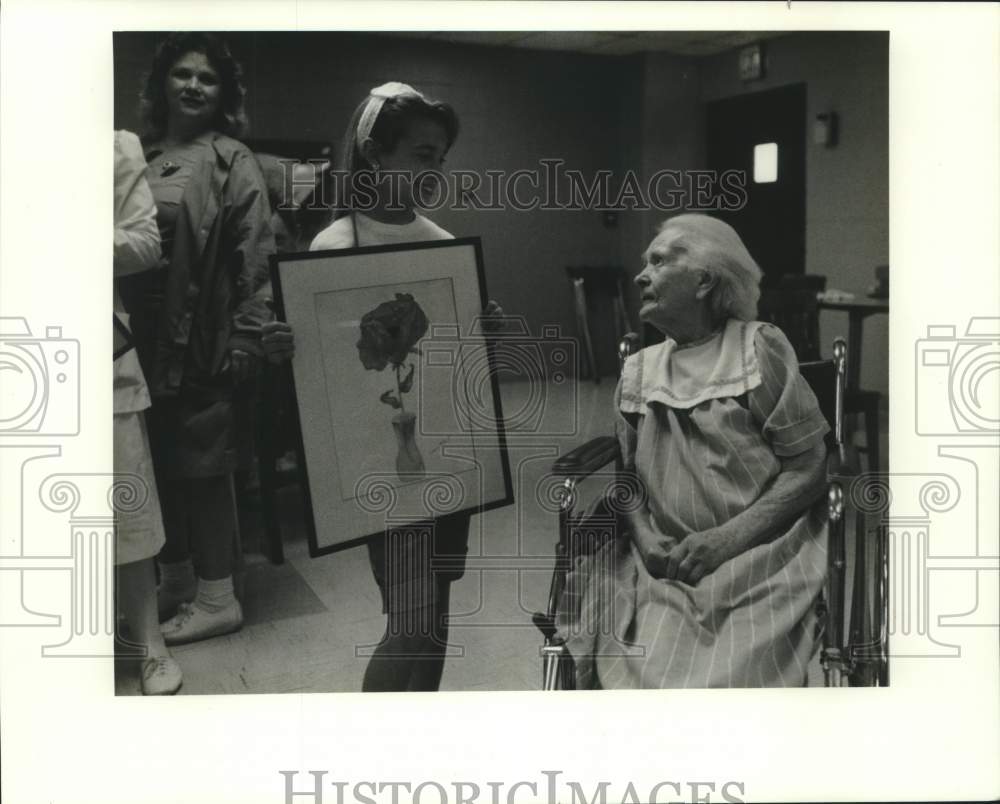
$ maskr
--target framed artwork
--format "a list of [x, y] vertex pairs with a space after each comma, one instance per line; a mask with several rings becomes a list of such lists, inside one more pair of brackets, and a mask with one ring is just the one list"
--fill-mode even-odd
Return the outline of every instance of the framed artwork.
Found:
[[444, 514], [483, 511], [513, 503], [513, 491], [492, 348], [482, 334], [479, 317], [487, 299], [479, 238], [275, 255], [270, 263], [277, 314], [292, 326], [296, 345], [292, 373], [301, 434], [299, 453], [308, 512], [310, 555], [317, 556], [353, 545], [385, 531], [385, 527], [425, 521]]

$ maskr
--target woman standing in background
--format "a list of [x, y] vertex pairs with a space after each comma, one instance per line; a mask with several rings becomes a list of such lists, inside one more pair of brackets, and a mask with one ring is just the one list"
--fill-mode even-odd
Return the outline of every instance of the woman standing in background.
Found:
[[231, 475], [238, 466], [236, 405], [249, 390], [244, 382], [255, 371], [260, 324], [271, 315], [256, 294], [266, 281], [268, 256], [275, 251], [266, 190], [253, 154], [236, 139], [246, 130], [241, 69], [221, 39], [207, 33], [171, 34], [157, 50], [140, 101], [145, 128], [143, 142], [163, 249], [164, 268], [128, 288], [126, 303], [133, 315], [135, 339], [153, 400], [148, 419], [167, 542], [160, 556], [159, 608], [166, 644], [179, 644], [231, 632], [242, 626], [242, 610], [233, 588], [236, 521]]

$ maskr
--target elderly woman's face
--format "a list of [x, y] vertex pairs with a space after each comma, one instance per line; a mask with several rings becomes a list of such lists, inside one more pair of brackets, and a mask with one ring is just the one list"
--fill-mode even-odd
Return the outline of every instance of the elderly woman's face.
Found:
[[678, 242], [683, 233], [669, 228], [659, 234], [650, 244], [643, 256], [644, 267], [635, 280], [640, 289], [640, 319], [662, 331], [671, 330], [671, 322], [688, 319], [692, 309], [704, 302], [697, 296], [702, 273], [689, 256], [687, 249]]
[[172, 65], [166, 76], [165, 87], [168, 117], [176, 122], [199, 125], [207, 129], [213, 124], [221, 102], [221, 78], [205, 54], [197, 52], [190, 52], [185, 54]]

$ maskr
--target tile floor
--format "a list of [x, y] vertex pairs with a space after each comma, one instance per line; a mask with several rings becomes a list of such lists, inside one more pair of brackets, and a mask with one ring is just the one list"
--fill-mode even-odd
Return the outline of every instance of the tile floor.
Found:
[[[247, 548], [245, 574], [245, 625], [239, 633], [173, 649], [186, 677], [180, 694], [319, 692], [359, 691], [369, 649], [382, 635], [384, 624], [379, 593], [371, 574], [365, 547], [357, 547], [316, 558], [309, 558], [297, 488], [289, 487], [279, 493], [286, 563], [277, 567], [251, 548], [261, 539], [259, 514], [246, 511], [243, 537]], [[538, 502], [535, 491], [555, 456], [592, 437], [609, 433], [613, 379], [605, 378], [599, 385], [591, 382], [547, 388], [542, 429], [564, 435], [511, 437], [509, 447], [516, 504], [473, 517], [468, 566], [464, 577], [452, 586], [451, 654], [443, 671], [442, 690], [531, 690], [540, 688], [540, 636], [530, 621], [530, 612], [545, 608], [557, 519]], [[539, 400], [528, 393], [527, 383], [501, 383], [504, 411], [509, 421], [518, 411], [530, 413]], [[121, 660], [116, 665], [116, 693], [126, 695], [139, 694], [137, 663]], [[810, 667], [810, 687], [823, 685], [817, 661]]]

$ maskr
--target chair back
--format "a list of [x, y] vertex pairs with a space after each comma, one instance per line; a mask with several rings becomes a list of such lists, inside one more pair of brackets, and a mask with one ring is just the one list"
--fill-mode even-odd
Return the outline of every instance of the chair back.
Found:
[[640, 348], [640, 336], [634, 332], [627, 332], [621, 339], [618, 346], [619, 376], [623, 370], [625, 363], [629, 356], [638, 352]]
[[825, 275], [803, 274], [784, 274], [778, 277], [764, 276], [761, 281], [761, 289], [766, 290], [777, 287], [795, 290], [812, 290], [818, 294], [826, 289], [827, 279]]
[[586, 285], [588, 294], [593, 294], [611, 298], [622, 295], [625, 273], [624, 269], [620, 266], [583, 266], [575, 265], [566, 267], [567, 276], [572, 280], [583, 279]]
[[586, 364], [595, 382], [599, 382], [602, 368], [610, 373], [611, 366], [598, 358], [610, 356], [610, 350], [601, 345], [610, 343], [617, 334], [633, 329], [625, 302], [625, 289], [626, 275], [622, 266], [566, 266], [566, 272], [570, 282], [576, 316], [578, 332]]
[[758, 319], [775, 325], [782, 330], [792, 345], [800, 362], [820, 360], [819, 310], [817, 294], [825, 288], [826, 277], [817, 275], [794, 275], [783, 277], [775, 282], [762, 285], [761, 296], [758, 306]]

